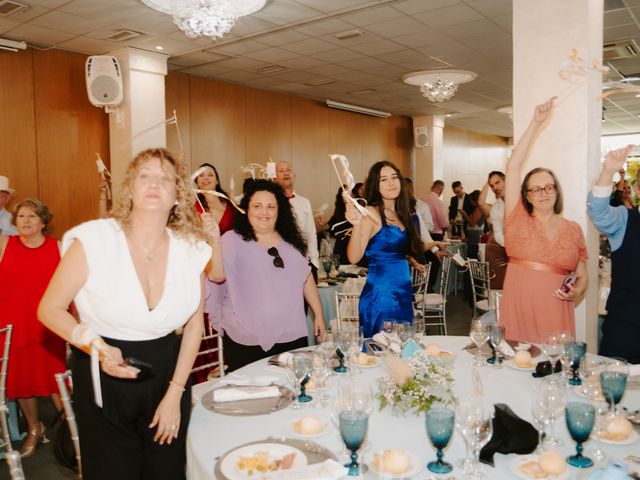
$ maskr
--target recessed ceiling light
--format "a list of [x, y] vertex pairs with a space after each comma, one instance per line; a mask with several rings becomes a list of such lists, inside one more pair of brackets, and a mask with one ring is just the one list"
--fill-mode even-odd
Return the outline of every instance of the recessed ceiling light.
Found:
[[256, 73], [264, 74], [268, 74], [275, 73], [285, 70], [285, 67], [284, 67], [277, 65], [269, 65], [256, 70], [255, 69]]
[[303, 83], [306, 85], [309, 86], [321, 86], [331, 84], [336, 82], [335, 80], [329, 79], [317, 79], [315, 80], [311, 80]]
[[154, 48], [157, 50], [164, 50], [164, 47], [160, 45], [158, 45]]
[[363, 35], [365, 33], [361, 30], [357, 29], [353, 29], [351, 30], [345, 31], [334, 34], [335, 37], [340, 40], [344, 40], [358, 37]]

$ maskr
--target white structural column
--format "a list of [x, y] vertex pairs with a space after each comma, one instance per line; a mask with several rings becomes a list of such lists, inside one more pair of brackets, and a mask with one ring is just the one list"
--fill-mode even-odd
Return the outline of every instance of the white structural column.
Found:
[[597, 343], [597, 294], [598, 237], [588, 218], [586, 210], [586, 196], [598, 171], [600, 152], [601, 120], [601, 92], [602, 76], [597, 70], [588, 70], [584, 76], [572, 76], [575, 84], [562, 79], [560, 72], [574, 49], [589, 67], [602, 59], [603, 19], [603, 0], [513, 0], [514, 77], [513, 82], [514, 138], [516, 142], [529, 124], [535, 106], [553, 96], [558, 96], [557, 106], [545, 129], [541, 133], [523, 169], [521, 178], [531, 169], [540, 166], [552, 169], [558, 175], [564, 197], [564, 217], [578, 223], [586, 234], [589, 257], [589, 289], [585, 300], [576, 310], [576, 323], [577, 337], [586, 340], [590, 351], [595, 351]]
[[124, 100], [116, 112], [110, 113], [110, 137], [111, 167], [114, 189], [118, 188], [130, 161], [139, 152], [147, 148], [166, 146], [165, 107], [165, 77], [167, 73], [167, 55], [132, 48], [126, 48], [110, 53], [118, 59], [122, 70], [124, 93]]
[[418, 197], [421, 197], [428, 193], [434, 180], [443, 178], [444, 170], [442, 149], [443, 151], [443, 137], [444, 121], [442, 117], [426, 115], [413, 117], [413, 122], [414, 132], [416, 127], [427, 127], [429, 141], [428, 146], [421, 148], [415, 148], [414, 165], [413, 173], [415, 177], [414, 180], [414, 189]]

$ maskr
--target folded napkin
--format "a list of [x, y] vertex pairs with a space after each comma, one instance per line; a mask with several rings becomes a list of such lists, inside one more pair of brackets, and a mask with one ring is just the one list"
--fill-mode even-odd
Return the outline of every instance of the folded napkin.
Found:
[[300, 468], [278, 471], [262, 476], [263, 480], [338, 480], [344, 478], [348, 473], [348, 469], [332, 459], [328, 459], [323, 462], [310, 465]]
[[289, 352], [285, 352], [283, 353], [278, 355], [277, 360], [279, 362], [285, 365], [291, 365], [293, 360], [293, 354]]
[[498, 347], [498, 350], [503, 354], [508, 357], [513, 357], [515, 356], [515, 352], [512, 347], [508, 344], [506, 340], [502, 340]]
[[508, 453], [525, 454], [531, 453], [536, 449], [538, 442], [538, 433], [532, 425], [519, 417], [505, 404], [495, 404], [495, 413], [493, 421], [493, 434], [490, 441], [481, 451], [480, 456], [480, 460], [484, 463], [494, 466], [494, 462], [493, 457], [495, 453], [510, 454]]
[[373, 335], [372, 339], [376, 342], [384, 346], [389, 346], [389, 342], [386, 336], [381, 333], [377, 333]]
[[228, 402], [242, 400], [267, 398], [280, 396], [280, 392], [278, 386], [269, 386], [265, 387], [253, 387], [231, 388], [224, 388], [213, 390], [213, 402]]
[[557, 361], [556, 363], [554, 372], [551, 372], [551, 364], [548, 360], [537, 363], [535, 372], [531, 373], [534, 378], [540, 378], [545, 377], [553, 373], [558, 373], [562, 371], [562, 365], [560, 361]]
[[232, 374], [232, 376], [227, 376], [221, 379], [218, 383], [221, 385], [244, 386], [257, 386], [255, 387], [264, 386], [269, 386], [275, 383], [278, 379], [278, 377], [272, 376], [264, 376], [248, 377], [236, 376]]
[[421, 346], [417, 344], [413, 338], [410, 338], [405, 345], [401, 352], [401, 357], [407, 359], [412, 358], [417, 352], [422, 350]]

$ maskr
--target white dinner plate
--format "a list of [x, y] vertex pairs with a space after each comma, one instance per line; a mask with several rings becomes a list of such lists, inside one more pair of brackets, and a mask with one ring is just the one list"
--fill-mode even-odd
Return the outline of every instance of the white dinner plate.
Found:
[[633, 429], [632, 432], [625, 440], [613, 440], [602, 437], [598, 439], [604, 443], [614, 445], [629, 445], [634, 443], [640, 439], [640, 435]]
[[271, 443], [262, 443], [243, 446], [231, 451], [227, 453], [220, 466], [222, 474], [226, 476], [229, 480], [244, 480], [260, 478], [268, 472], [264, 472], [254, 471], [250, 474], [247, 470], [241, 470], [238, 466], [239, 457], [250, 457], [254, 455], [258, 452], [268, 452], [270, 462], [278, 460], [291, 453], [296, 454], [293, 464], [290, 468], [301, 468], [306, 466], [308, 462], [307, 458], [302, 451], [288, 445]]
[[524, 371], [531, 372], [535, 371], [536, 367], [534, 365], [530, 367], [521, 367], [515, 364], [515, 362], [511, 359], [509, 359], [504, 362], [507, 366], [513, 369], [518, 370]]
[[406, 478], [410, 478], [422, 472], [425, 468], [420, 460], [416, 456], [409, 452], [405, 452], [410, 456], [411, 466], [409, 470], [401, 474], [395, 474], [389, 473], [384, 470], [380, 471], [374, 466], [373, 461], [374, 455], [381, 455], [385, 452], [377, 452], [372, 455], [367, 464], [371, 470], [375, 474], [375, 478], [382, 478], [388, 480], [398, 480]]
[[294, 424], [300, 420], [300, 418], [295, 421], [289, 424], [287, 429], [290, 434], [296, 437], [303, 438], [316, 438], [324, 436], [328, 434], [331, 430], [331, 426], [330, 422], [323, 420], [319, 419], [324, 425], [322, 429], [318, 432], [314, 434], [308, 434], [302, 433], [296, 430]]
[[380, 362], [378, 358], [374, 356], [370, 355], [367, 356], [371, 358], [374, 360], [374, 363], [368, 364], [353, 363], [353, 365], [357, 368], [372, 368], [376, 367], [380, 365]]
[[[510, 470], [519, 478], [526, 480], [542, 480], [534, 476], [525, 474], [520, 468], [525, 464], [531, 462], [538, 462], [540, 456], [536, 454], [531, 454], [529, 455], [519, 456], [513, 459], [510, 463]], [[570, 472], [568, 464], [564, 473], [560, 475], [548, 475], [541, 478], [544, 480], [565, 480], [569, 478]]]

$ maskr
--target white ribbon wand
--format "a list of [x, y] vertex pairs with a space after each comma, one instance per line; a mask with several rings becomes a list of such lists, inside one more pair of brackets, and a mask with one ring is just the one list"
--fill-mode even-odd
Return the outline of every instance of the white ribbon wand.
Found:
[[99, 153], [96, 153], [97, 157], [96, 163], [99, 174], [104, 183], [107, 195], [107, 199], [111, 199], [112, 197], [110, 185], [111, 179], [111, 175], [109, 171], [101, 158]]
[[[222, 198], [226, 200], [237, 210], [242, 214], [247, 214], [244, 210], [235, 204], [233, 200], [227, 196], [221, 193], [214, 190], [207, 190], [195, 189], [196, 193], [201, 193], [207, 195], [213, 195]], [[191, 176], [191, 180], [193, 181], [209, 167], [203, 166], [194, 172]], [[199, 199], [196, 194], [196, 198], [199, 204], [203, 211], [206, 211]]]
[[[349, 163], [346, 157], [341, 154], [333, 154], [329, 156], [340, 184], [340, 188], [342, 189], [343, 193], [351, 191], [355, 185], [355, 181], [353, 175], [350, 170]], [[378, 221], [348, 193], [345, 198], [364, 216], [370, 218], [378, 226]], [[345, 180], [344, 182], [336, 163], [338, 161], [345, 176]]]

